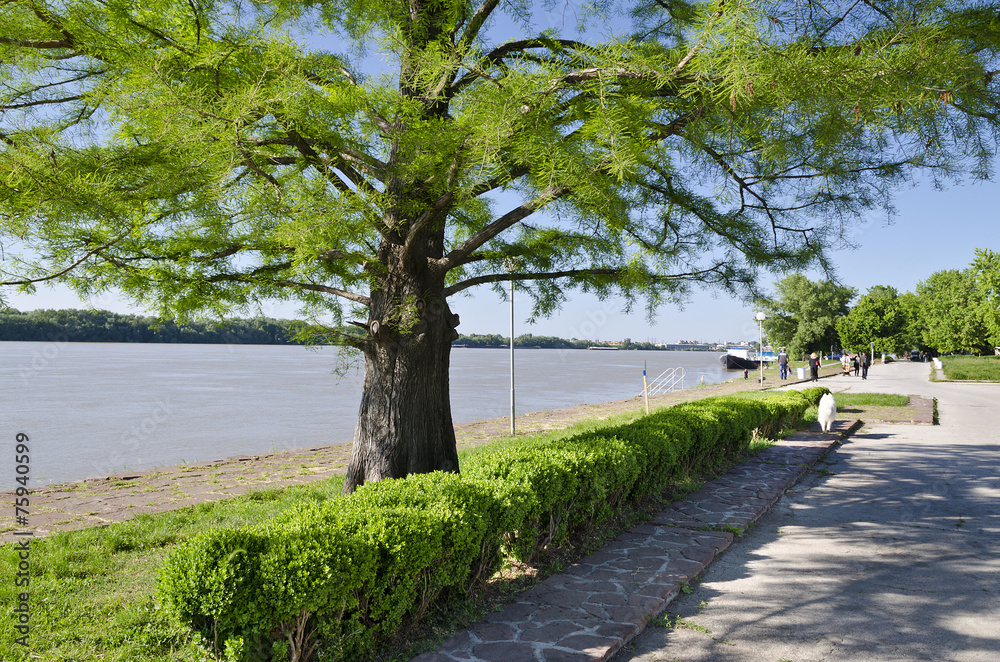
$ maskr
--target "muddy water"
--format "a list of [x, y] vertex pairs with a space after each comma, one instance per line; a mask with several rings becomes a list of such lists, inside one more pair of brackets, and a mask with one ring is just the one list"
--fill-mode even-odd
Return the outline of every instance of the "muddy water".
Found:
[[[127, 470], [140, 470], [180, 463], [350, 441], [361, 391], [361, 374], [355, 370], [339, 377], [331, 373], [337, 361], [334, 349], [309, 350], [295, 346], [0, 342], [0, 439], [7, 438], [12, 449], [16, 432], [26, 432], [31, 438], [30, 476], [32, 485], [79, 479]], [[684, 367], [687, 388], [700, 382], [713, 383], [732, 377], [719, 367], [716, 353], [515, 349], [516, 412], [520, 413], [628, 398], [641, 392], [644, 360], [650, 380], [667, 368]], [[510, 414], [509, 351], [457, 348], [452, 352], [451, 389], [454, 420], [460, 423]], [[0, 462], [0, 490], [14, 487], [13, 458]]]

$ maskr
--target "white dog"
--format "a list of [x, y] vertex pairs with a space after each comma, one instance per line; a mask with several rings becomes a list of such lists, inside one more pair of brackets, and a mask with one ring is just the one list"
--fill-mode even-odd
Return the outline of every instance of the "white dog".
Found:
[[836, 419], [836, 405], [835, 400], [832, 394], [827, 393], [822, 396], [818, 406], [818, 420], [822, 428], [823, 432], [830, 432], [833, 423]]

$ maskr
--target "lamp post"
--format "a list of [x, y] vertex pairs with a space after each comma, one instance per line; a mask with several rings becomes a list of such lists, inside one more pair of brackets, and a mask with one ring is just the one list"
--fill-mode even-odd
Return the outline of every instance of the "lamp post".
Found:
[[514, 366], [514, 295], [515, 281], [511, 277], [510, 290], [510, 433], [512, 437], [516, 434], [515, 425], [515, 389]]
[[517, 263], [512, 259], [504, 259], [504, 267], [511, 276], [510, 283], [510, 343], [509, 347], [510, 351], [510, 433], [512, 437], [516, 434], [515, 421], [515, 387], [514, 364], [514, 304], [515, 282], [514, 274], [517, 269]]
[[762, 312], [758, 312], [755, 317], [758, 322], [759, 328], [759, 338], [758, 359], [760, 370], [760, 383], [762, 390], [764, 383], [764, 374], [763, 353], [762, 330], [762, 322], [766, 319], [766, 315]]

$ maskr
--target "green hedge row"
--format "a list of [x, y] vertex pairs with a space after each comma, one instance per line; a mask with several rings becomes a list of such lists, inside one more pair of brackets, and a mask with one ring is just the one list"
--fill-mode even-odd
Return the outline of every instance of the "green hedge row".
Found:
[[307, 660], [313, 652], [328, 660], [356, 659], [408, 623], [416, 621], [432, 606], [489, 578], [507, 555], [523, 560], [610, 516], [622, 503], [658, 493], [692, 474], [717, 470], [735, 453], [746, 448], [755, 433], [764, 437], [796, 422], [821, 393], [786, 393], [764, 399], [712, 398], [663, 409], [631, 423], [597, 430], [554, 442], [527, 441], [485, 450], [467, 459], [461, 475], [437, 473], [367, 484], [348, 497], [301, 505], [262, 525], [208, 532], [174, 548], [162, 566], [157, 589], [162, 607], [200, 631], [219, 658], [235, 660]]

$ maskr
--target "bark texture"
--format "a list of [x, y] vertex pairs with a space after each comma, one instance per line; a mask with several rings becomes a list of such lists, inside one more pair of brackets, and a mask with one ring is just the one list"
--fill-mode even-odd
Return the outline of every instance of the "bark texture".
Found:
[[365, 380], [351, 458], [344, 490], [350, 492], [366, 482], [390, 478], [400, 478], [412, 473], [425, 473], [437, 470], [457, 472], [459, 468], [449, 394], [449, 367], [451, 342], [454, 335], [453, 318], [445, 303], [425, 307], [423, 317], [411, 332], [398, 332], [380, 325], [372, 340], [365, 345]]

